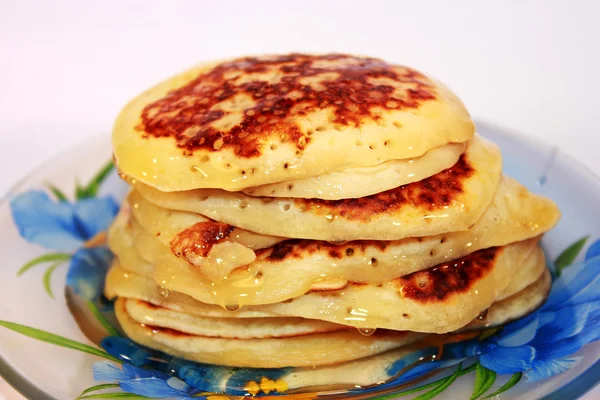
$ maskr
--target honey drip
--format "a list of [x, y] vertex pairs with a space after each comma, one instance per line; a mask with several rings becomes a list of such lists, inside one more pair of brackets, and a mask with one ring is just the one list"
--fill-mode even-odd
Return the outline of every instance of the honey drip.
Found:
[[357, 328], [357, 329], [361, 335], [366, 336], [371, 336], [375, 333], [376, 329], [377, 328]]
[[224, 308], [228, 311], [232, 312], [236, 312], [237, 311], [241, 308], [239, 304], [226, 304]]
[[487, 309], [485, 310], [479, 314], [476, 318], [479, 321], [484, 321], [486, 319], [488, 312], [489, 309]]
[[168, 297], [170, 294], [170, 290], [167, 288], [161, 286], [158, 291], [159, 295], [164, 298]]

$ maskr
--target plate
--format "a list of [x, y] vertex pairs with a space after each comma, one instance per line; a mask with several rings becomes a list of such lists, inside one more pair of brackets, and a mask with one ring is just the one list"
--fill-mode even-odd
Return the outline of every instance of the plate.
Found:
[[[111, 153], [109, 135], [100, 136], [49, 161], [25, 177], [0, 204], [0, 251], [4, 258], [0, 272], [0, 374], [26, 397], [36, 399], [111, 398], [120, 390], [159, 397], [224, 399], [219, 395], [201, 394], [187, 383], [200, 382], [200, 374], [211, 374], [212, 380], [205, 380], [204, 389], [223, 387], [243, 389], [259, 396], [286, 398], [375, 398], [421, 387], [406, 398], [443, 393], [442, 398], [467, 399], [479, 390], [482, 398], [507, 387], [499, 399], [559, 399], [579, 397], [596, 385], [600, 379], [600, 332], [600, 214], [600, 181], [589, 171], [553, 147], [517, 136], [483, 122], [477, 122], [478, 131], [498, 144], [503, 152], [505, 173], [517, 179], [532, 191], [552, 198], [561, 208], [563, 216], [558, 226], [544, 237], [543, 244], [555, 276], [552, 293], [547, 304], [525, 320], [514, 323], [486, 338], [474, 338], [444, 350], [442, 360], [420, 363], [408, 370], [419, 382], [397, 377], [389, 384], [358, 388], [345, 386], [336, 392], [334, 385], [294, 397], [285, 380], [298, 371], [238, 370], [208, 368], [161, 356], [136, 347], [134, 353], [115, 349], [124, 344], [116, 340], [103, 342], [109, 353], [97, 347], [83, 334], [66, 305], [65, 286], [68, 282], [76, 300], [87, 306], [91, 316], [101, 315], [99, 327], [110, 326], [110, 306], [99, 297], [102, 268], [98, 269], [110, 256], [102, 247], [102, 233], [128, 189], [106, 165]], [[144, 355], [136, 364], [173, 373], [183, 380], [147, 369], [127, 366], [122, 371], [113, 359], [124, 354], [129, 357]], [[356, 368], [346, 379], [364, 380], [365, 369]], [[117, 377], [122, 388], [114, 387]], [[95, 389], [81, 395], [88, 388]]]

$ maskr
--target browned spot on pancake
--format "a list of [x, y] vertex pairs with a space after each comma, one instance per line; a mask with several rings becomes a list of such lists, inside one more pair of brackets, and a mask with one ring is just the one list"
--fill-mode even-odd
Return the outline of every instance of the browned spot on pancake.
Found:
[[463, 181], [468, 178], [474, 173], [474, 169], [463, 154], [455, 165], [422, 181], [412, 183], [366, 197], [352, 199], [334, 200], [310, 199], [294, 199], [296, 206], [303, 211], [325, 216], [331, 220], [340, 217], [350, 220], [368, 221], [373, 216], [386, 213], [394, 213], [403, 206], [408, 205], [431, 211], [448, 206], [463, 192]]
[[328, 253], [329, 257], [332, 258], [338, 259], [342, 258], [342, 255], [338, 249], [330, 249]]
[[423, 302], [431, 302], [442, 301], [454, 294], [468, 291], [476, 282], [484, 277], [491, 271], [500, 252], [500, 248], [496, 247], [478, 251], [459, 259], [438, 265], [434, 267], [395, 279], [391, 283], [398, 291], [404, 297]]
[[206, 257], [214, 245], [221, 242], [226, 239], [235, 227], [227, 224], [215, 222], [199, 222], [179, 233], [171, 240], [170, 245], [172, 253], [181, 258], [188, 260], [194, 259], [198, 257]]
[[294, 259], [301, 259], [307, 256], [320, 252], [326, 253], [329, 257], [339, 259], [345, 257], [351, 257], [355, 255], [359, 252], [363, 253], [370, 248], [375, 248], [383, 252], [387, 248], [390, 242], [370, 240], [364, 240], [354, 241], [343, 244], [335, 244], [325, 241], [298, 239], [291, 239], [276, 244], [270, 247], [256, 250], [256, 256], [260, 259], [265, 259], [272, 262], [277, 261], [282, 261]]
[[361, 126], [366, 120], [379, 121], [381, 111], [418, 108], [423, 102], [436, 99], [432, 83], [424, 76], [411, 68], [390, 65], [379, 59], [357, 57], [340, 54], [316, 55], [290, 54], [265, 58], [247, 57], [220, 64], [195, 78], [184, 86], [170, 92], [164, 97], [146, 106], [141, 113], [141, 123], [135, 128], [145, 137], [172, 137], [187, 156], [200, 149], [212, 152], [230, 148], [238, 157], [257, 157], [268, 148], [268, 140], [274, 137], [281, 142], [292, 144], [301, 152], [311, 140], [309, 132], [303, 132], [297, 121], [316, 111], [326, 109], [331, 111], [331, 122], [339, 128], [345, 126]]

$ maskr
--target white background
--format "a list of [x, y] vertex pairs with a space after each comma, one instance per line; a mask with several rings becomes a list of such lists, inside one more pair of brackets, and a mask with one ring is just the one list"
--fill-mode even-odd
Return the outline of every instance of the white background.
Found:
[[[95, 134], [109, 134], [113, 119], [127, 100], [162, 79], [200, 61], [252, 53], [299, 51], [332, 51], [368, 54], [416, 67], [444, 81], [462, 98], [474, 116], [557, 145], [595, 171], [600, 172], [599, 140], [600, 130], [600, 1], [364, 1], [163, 1], [0, 1], [0, 195], [33, 167]], [[0, 398], [17, 399], [4, 383], [0, 382]], [[600, 398], [600, 389], [587, 398]]]

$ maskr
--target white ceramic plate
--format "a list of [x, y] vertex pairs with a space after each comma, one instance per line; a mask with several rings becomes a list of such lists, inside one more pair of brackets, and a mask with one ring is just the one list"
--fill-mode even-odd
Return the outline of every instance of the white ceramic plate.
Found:
[[[596, 259], [596, 240], [600, 238], [600, 181], [591, 173], [555, 148], [508, 134], [483, 123], [478, 123], [478, 131], [499, 144], [503, 152], [506, 174], [516, 178], [531, 190], [552, 198], [562, 210], [563, 217], [558, 226], [545, 237], [543, 243], [550, 260], [554, 260], [570, 245], [585, 236], [590, 237], [576, 260], [581, 262], [588, 251], [588, 260], [566, 268], [559, 284], [566, 284], [562, 294], [570, 294], [558, 302], [552, 310], [540, 311], [559, 319], [555, 323], [560, 326], [560, 332], [548, 330], [550, 325], [533, 328], [533, 334], [555, 338], [555, 347], [525, 341], [516, 346], [505, 346], [501, 352], [496, 351], [502, 340], [502, 334], [490, 342], [496, 350], [483, 349], [493, 364], [508, 365], [524, 347], [533, 349], [527, 365], [539, 370], [537, 375], [525, 369], [523, 379], [499, 398], [531, 399], [540, 398], [558, 399], [577, 398], [597, 384], [600, 379], [600, 342], [589, 343], [579, 350], [580, 344], [595, 341], [596, 313], [600, 313], [600, 291], [595, 283], [600, 281], [600, 259]], [[0, 204], [0, 251], [4, 258], [0, 270], [0, 320], [22, 324], [92, 345], [81, 332], [66, 306], [64, 292], [67, 265], [57, 267], [52, 275], [46, 272], [52, 262], [40, 263], [17, 277], [17, 271], [30, 260], [50, 252], [46, 248], [26, 242], [20, 235], [11, 215], [10, 201], [20, 194], [33, 190], [44, 190], [52, 196], [48, 188], [49, 182], [72, 199], [76, 180], [86, 183], [111, 156], [109, 138], [106, 134], [51, 160], [24, 178]], [[92, 366], [100, 357], [36, 340], [0, 326], [0, 372], [4, 378], [27, 397], [37, 399], [73, 399], [80, 395], [83, 390], [97, 384], [93, 379]], [[446, 388], [441, 398], [469, 399], [476, 383], [483, 384], [480, 376], [473, 372], [460, 377]], [[73, 253], [84, 244], [77, 244], [77, 234], [90, 236], [93, 232], [84, 232], [89, 226], [65, 228], [55, 221], [45, 225], [48, 232], [29, 232], [24, 236], [35, 236], [45, 243], [53, 243], [60, 234], [53, 235], [53, 231], [77, 230], [70, 248], [60, 252]], [[110, 195], [120, 202], [125, 192], [125, 187], [113, 173], [99, 187], [87, 192], [100, 197]], [[496, 380], [486, 393], [490, 394], [506, 383], [512, 374], [497, 374]], [[549, 350], [563, 350], [570, 343], [577, 352], [559, 357], [548, 357]], [[344, 393], [341, 398], [376, 396], [376, 391]], [[55, 298], [51, 298], [41, 284], [50, 275], [50, 286]], [[431, 380], [450, 376], [455, 370], [457, 363]], [[526, 377], [543, 377], [562, 368], [566, 371], [532, 382]], [[173, 380], [171, 384], [192, 394], [189, 387], [179, 386], [179, 381]], [[477, 360], [472, 357], [464, 361], [463, 368]], [[414, 395], [420, 395], [436, 387], [434, 385]], [[62, 237], [62, 245], [67, 247], [68, 238]], [[566, 309], [568, 300], [573, 304], [572, 309]], [[589, 334], [585, 338], [578, 326]], [[94, 211], [83, 210], [93, 217]], [[40, 216], [46, 211], [39, 209]]]

